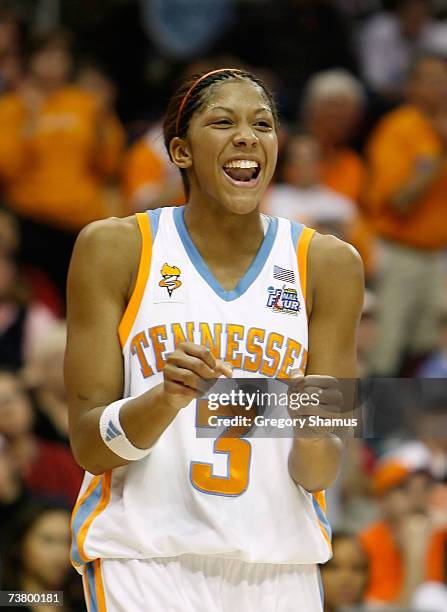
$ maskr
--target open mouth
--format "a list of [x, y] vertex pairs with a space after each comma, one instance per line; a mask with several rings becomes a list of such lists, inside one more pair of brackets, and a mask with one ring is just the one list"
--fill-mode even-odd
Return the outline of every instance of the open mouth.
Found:
[[224, 165], [223, 170], [227, 178], [229, 178], [232, 183], [238, 185], [236, 186], [250, 187], [255, 185], [260, 174], [260, 165], [257, 161], [240, 159], [242, 160], [235, 160], [228, 162]]

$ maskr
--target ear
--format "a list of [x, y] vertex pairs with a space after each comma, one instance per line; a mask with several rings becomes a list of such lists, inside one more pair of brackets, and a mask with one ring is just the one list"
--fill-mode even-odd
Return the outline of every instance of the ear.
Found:
[[179, 168], [184, 169], [192, 167], [192, 156], [190, 148], [185, 139], [178, 137], [174, 137], [171, 141], [169, 147], [170, 153], [172, 160]]

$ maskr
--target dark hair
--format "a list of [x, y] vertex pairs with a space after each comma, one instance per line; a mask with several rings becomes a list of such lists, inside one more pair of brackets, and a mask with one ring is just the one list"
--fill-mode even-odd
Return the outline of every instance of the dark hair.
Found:
[[25, 539], [36, 523], [42, 516], [48, 513], [61, 511], [70, 514], [68, 506], [58, 499], [36, 497], [27, 502], [19, 511], [9, 527], [6, 542], [5, 552], [2, 556], [4, 562], [1, 585], [3, 589], [20, 590], [24, 586], [20, 584], [20, 576], [23, 569], [23, 546]]
[[31, 36], [29, 42], [26, 55], [27, 62], [29, 63], [30, 59], [39, 53], [51, 47], [63, 47], [70, 55], [73, 50], [73, 37], [71, 33], [62, 29], [56, 29], [49, 31], [36, 33]]
[[[247, 80], [262, 90], [269, 104], [276, 124], [278, 123], [278, 113], [274, 95], [264, 81], [252, 73], [243, 70], [229, 68], [216, 71], [199, 73], [184, 81], [171, 98], [168, 105], [163, 125], [164, 142], [169, 156], [171, 157], [169, 146], [174, 137], [185, 137], [192, 117], [196, 111], [200, 110], [210, 92], [214, 87], [230, 80]], [[186, 197], [189, 195], [189, 183], [186, 171], [180, 168]]]

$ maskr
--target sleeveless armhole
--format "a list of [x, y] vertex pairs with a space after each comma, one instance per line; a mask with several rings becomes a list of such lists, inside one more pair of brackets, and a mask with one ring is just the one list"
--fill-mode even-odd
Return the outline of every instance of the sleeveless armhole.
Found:
[[143, 213], [136, 213], [137, 222], [141, 233], [142, 245], [137, 277], [136, 284], [120, 323], [118, 329], [118, 333], [122, 349], [126, 343], [135, 320], [141, 303], [149, 275], [152, 253], [152, 247], [153, 241], [149, 215], [145, 212]]

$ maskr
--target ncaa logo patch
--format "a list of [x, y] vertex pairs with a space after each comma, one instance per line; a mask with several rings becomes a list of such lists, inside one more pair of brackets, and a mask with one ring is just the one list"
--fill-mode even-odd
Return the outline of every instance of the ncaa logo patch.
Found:
[[274, 312], [288, 314], [297, 316], [301, 309], [300, 301], [298, 299], [297, 289], [284, 286], [281, 288], [276, 288], [270, 285], [267, 290], [268, 294], [266, 306]]

